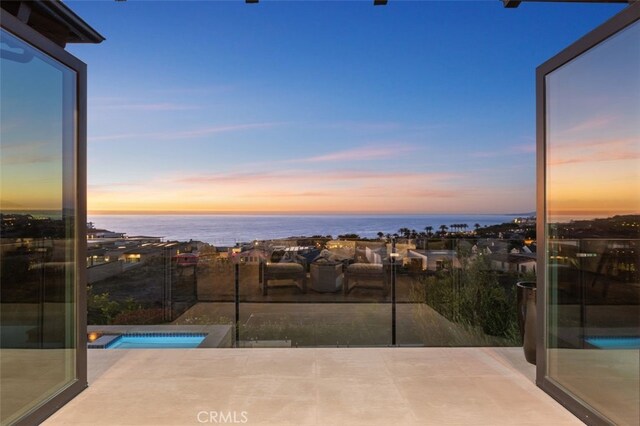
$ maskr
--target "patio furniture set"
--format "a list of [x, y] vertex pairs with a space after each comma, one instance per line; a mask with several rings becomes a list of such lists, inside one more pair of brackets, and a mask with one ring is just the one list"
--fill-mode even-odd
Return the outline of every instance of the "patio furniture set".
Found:
[[[356, 242], [354, 252], [347, 257], [337, 251], [325, 250], [319, 253], [317, 249], [307, 248], [283, 253], [273, 253], [268, 257], [269, 261], [260, 261], [259, 280], [262, 294], [267, 295], [270, 288], [276, 287], [275, 281], [288, 280], [303, 293], [307, 293], [309, 280], [312, 291], [323, 293], [334, 293], [342, 290], [346, 296], [356, 287], [381, 290], [385, 296], [389, 293], [391, 266], [385, 244], [376, 242]], [[277, 287], [283, 287], [279, 282]]]

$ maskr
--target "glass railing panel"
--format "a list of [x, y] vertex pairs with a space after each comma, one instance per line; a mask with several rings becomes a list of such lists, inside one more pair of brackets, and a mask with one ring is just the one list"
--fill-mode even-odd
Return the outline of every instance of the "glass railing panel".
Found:
[[[548, 331], [549, 375], [564, 387], [599, 408], [618, 406], [616, 413], [607, 412], [608, 416], [624, 419], [633, 419], [637, 412], [634, 407], [640, 398], [637, 373], [640, 367], [640, 287], [640, 239], [611, 239], [591, 238], [577, 239], [563, 238], [549, 240], [550, 259], [549, 278], [551, 285], [549, 296], [549, 317], [553, 327]], [[564, 234], [577, 224], [553, 224], [557, 233]], [[601, 221], [610, 223], [624, 221], [637, 224], [637, 218]]]
[[407, 255], [403, 257], [397, 272], [397, 332], [399, 345], [422, 346], [517, 346], [521, 344], [517, 320], [516, 297], [516, 282], [526, 280], [535, 280], [536, 267], [535, 248], [532, 240], [521, 239], [477, 238], [449, 236], [416, 242]]
[[318, 347], [327, 346], [387, 346], [392, 344], [391, 297], [391, 267], [387, 253], [387, 242], [380, 240], [335, 240], [324, 238], [320, 239], [256, 241], [251, 249], [254, 262], [244, 261], [240, 264], [240, 307], [239, 320], [240, 346], [251, 347], [268, 346]]
[[216, 244], [189, 239], [168, 242], [154, 237], [105, 236], [93, 230], [87, 263], [89, 274], [89, 325], [93, 333], [142, 332], [146, 331], [222, 333], [223, 338], [204, 347], [239, 347], [408, 346], [511, 346], [519, 344], [516, 311], [515, 282], [535, 279], [535, 245], [530, 235], [534, 227], [512, 224], [505, 227], [520, 235], [520, 239], [506, 239], [490, 227], [481, 231], [447, 232], [443, 235], [356, 237], [299, 237]]
[[235, 275], [231, 249], [199, 241], [164, 241], [157, 237], [106, 238], [90, 238], [88, 256], [88, 320], [90, 340], [105, 335], [117, 335], [123, 333], [205, 333], [212, 336], [203, 343], [204, 347], [228, 347], [233, 345], [234, 339], [235, 303]]

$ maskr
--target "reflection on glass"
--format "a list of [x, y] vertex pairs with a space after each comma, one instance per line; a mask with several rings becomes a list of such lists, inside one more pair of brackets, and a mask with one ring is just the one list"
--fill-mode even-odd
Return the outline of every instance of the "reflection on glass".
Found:
[[76, 81], [76, 73], [1, 29], [1, 48], [3, 53], [0, 65], [1, 93], [0, 176], [0, 257], [1, 261], [0, 356], [0, 392], [2, 399], [0, 422], [9, 423], [60, 391], [75, 380], [75, 264], [74, 237], [75, 195], [74, 168]]
[[640, 120], [640, 23], [636, 23], [546, 77], [547, 97], [546, 219], [548, 236], [547, 254], [548, 310], [548, 376], [559, 385], [617, 424], [640, 424], [640, 276]]

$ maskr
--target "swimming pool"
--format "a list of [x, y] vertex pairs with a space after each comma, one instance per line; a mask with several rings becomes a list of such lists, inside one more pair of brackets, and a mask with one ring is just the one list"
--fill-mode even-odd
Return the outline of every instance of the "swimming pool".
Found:
[[195, 348], [199, 346], [206, 337], [206, 333], [145, 333], [143, 334], [125, 334], [117, 336], [103, 347], [106, 349], [153, 349], [176, 348]]
[[585, 340], [590, 344], [598, 348], [603, 349], [640, 349], [640, 336], [623, 336], [619, 337], [605, 336], [594, 336], [592, 337], [586, 337]]

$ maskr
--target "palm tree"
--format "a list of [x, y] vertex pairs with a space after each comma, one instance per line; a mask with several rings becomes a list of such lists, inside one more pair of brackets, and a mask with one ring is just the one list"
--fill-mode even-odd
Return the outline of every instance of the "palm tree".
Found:
[[428, 250], [429, 238], [433, 236], [433, 227], [431, 226], [427, 226], [423, 229], [425, 229], [426, 235], [426, 241], [425, 250]]
[[403, 227], [398, 230], [398, 233], [403, 235], [404, 237], [408, 239], [410, 237], [411, 231], [409, 228]]
[[478, 223], [476, 223], [475, 222], [474, 227], [477, 233], [477, 230], [482, 226]]
[[464, 223], [466, 224], [461, 224], [461, 226], [466, 233], [467, 227], [468, 229], [468, 224]]
[[377, 235], [380, 240], [382, 240], [384, 236], [384, 233], [382, 232], [378, 232]]
[[440, 232], [442, 236], [446, 235], [446, 231], [450, 228], [448, 226], [444, 225], [440, 225], [439, 229], [441, 230]]
[[432, 235], [433, 227], [431, 226], [427, 226], [424, 228], [426, 232], [428, 237], [431, 237], [433, 234]]

